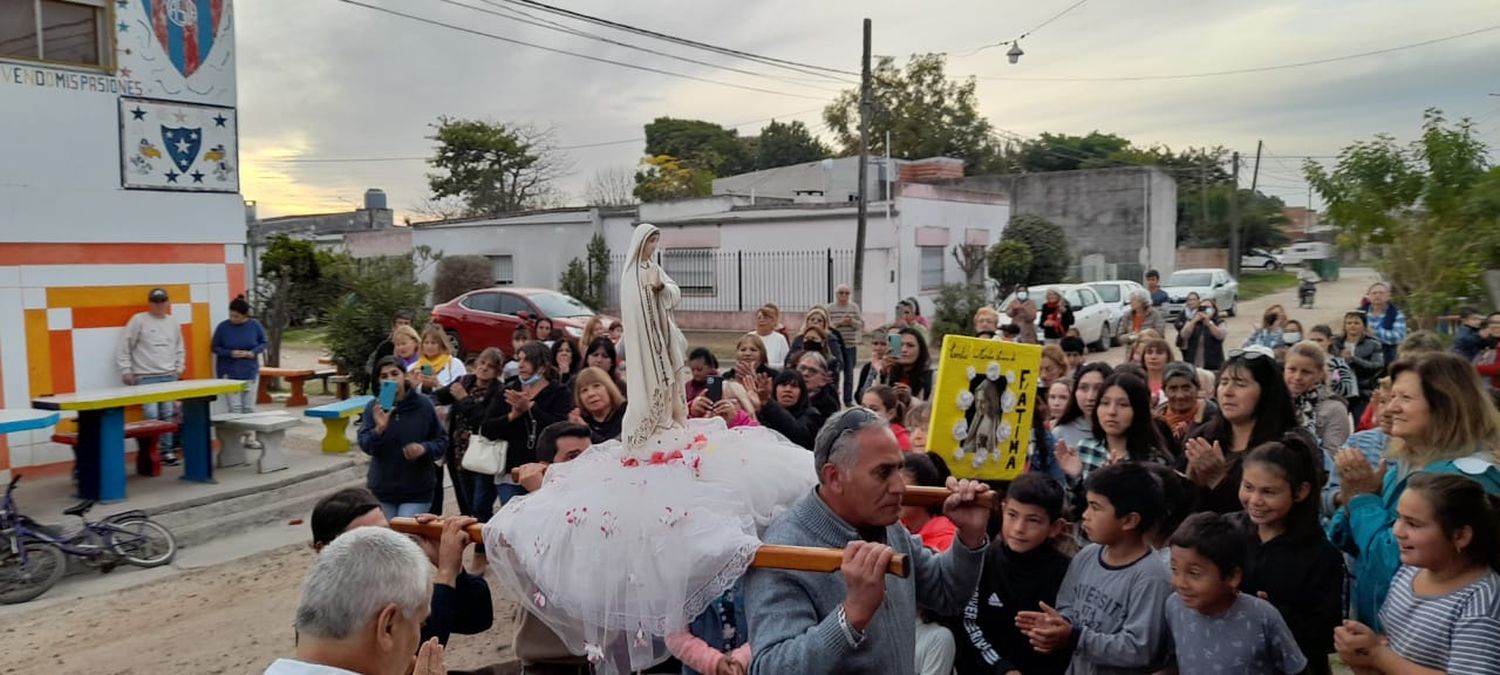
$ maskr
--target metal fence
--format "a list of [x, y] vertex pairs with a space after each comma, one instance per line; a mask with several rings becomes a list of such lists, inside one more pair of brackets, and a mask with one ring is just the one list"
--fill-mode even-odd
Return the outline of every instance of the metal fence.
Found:
[[[833, 302], [836, 286], [852, 281], [853, 250], [830, 249], [795, 251], [722, 251], [715, 249], [671, 249], [662, 251], [660, 260], [666, 273], [678, 284], [683, 296], [678, 311], [750, 312], [768, 302], [775, 302], [783, 311], [802, 312], [814, 305]], [[619, 308], [619, 274], [611, 273], [606, 304], [613, 309]], [[611, 255], [611, 270], [622, 270], [625, 264], [625, 255]]]

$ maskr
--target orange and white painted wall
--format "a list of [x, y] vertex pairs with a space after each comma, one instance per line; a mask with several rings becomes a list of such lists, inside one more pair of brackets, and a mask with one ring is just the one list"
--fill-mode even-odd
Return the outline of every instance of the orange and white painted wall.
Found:
[[[182, 323], [188, 355], [187, 377], [212, 377], [209, 340], [214, 326], [227, 317], [228, 302], [245, 289], [244, 258], [245, 216], [238, 185], [235, 70], [232, 4], [230, 0], [183, 3], [141, 0], [106, 2], [76, 0], [75, 10], [92, 12], [98, 52], [49, 47], [45, 13], [38, 22], [37, 52], [29, 58], [0, 58], [0, 345], [0, 408], [27, 408], [35, 397], [120, 385], [112, 357], [122, 327], [132, 314], [145, 310], [148, 290], [160, 286], [170, 293], [173, 315]], [[53, 429], [0, 435], [0, 478], [16, 467], [45, 472], [67, 470], [72, 449], [49, 442]], [[56, 4], [19, 1], [47, 12]]]

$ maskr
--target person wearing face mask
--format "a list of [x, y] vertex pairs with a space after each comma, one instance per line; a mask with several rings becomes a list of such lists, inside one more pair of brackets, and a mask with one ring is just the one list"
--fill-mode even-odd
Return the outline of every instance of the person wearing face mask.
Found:
[[1262, 346], [1268, 349], [1275, 350], [1283, 344], [1282, 339], [1283, 327], [1286, 320], [1286, 314], [1284, 308], [1278, 304], [1267, 308], [1263, 315], [1261, 323], [1252, 326], [1252, 331], [1241, 344], [1242, 349], [1255, 345]]
[[[567, 420], [573, 405], [568, 389], [558, 382], [550, 351], [540, 341], [524, 344], [517, 355], [519, 377], [508, 382], [501, 395], [492, 398], [479, 431], [486, 438], [507, 441], [506, 462], [497, 478], [497, 492], [501, 505], [525, 491], [511, 480], [510, 469], [536, 461], [535, 448], [540, 432], [552, 424]], [[485, 523], [491, 514], [492, 504], [476, 505], [474, 516]]]
[[1302, 341], [1304, 337], [1304, 330], [1302, 324], [1298, 321], [1294, 319], [1287, 319], [1283, 325], [1282, 344], [1272, 348], [1278, 361], [1284, 360], [1287, 350], [1292, 346]]
[[984, 306], [976, 310], [973, 320], [974, 332], [975, 336], [984, 339], [992, 339], [996, 337], [999, 326], [999, 312], [992, 307]]
[[[1020, 328], [1020, 333], [1016, 341], [1028, 344], [1038, 344], [1036, 322], [1038, 311], [1036, 303], [1030, 298], [1029, 291], [1023, 288], [1017, 291], [1013, 299], [1006, 309], [1006, 315], [1011, 319], [1011, 324]], [[1064, 326], [1063, 332], [1067, 331]]]
[[1216, 371], [1222, 366], [1224, 357], [1223, 342], [1228, 333], [1213, 299], [1200, 301], [1197, 308], [1179, 328], [1179, 343], [1182, 350], [1183, 359], [1196, 367]]

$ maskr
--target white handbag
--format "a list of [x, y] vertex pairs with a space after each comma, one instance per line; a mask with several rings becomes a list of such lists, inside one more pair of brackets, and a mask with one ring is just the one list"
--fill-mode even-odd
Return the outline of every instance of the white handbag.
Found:
[[462, 460], [461, 466], [464, 470], [487, 475], [496, 475], [502, 471], [506, 463], [508, 447], [508, 442], [504, 440], [491, 440], [478, 433], [470, 435], [468, 446]]

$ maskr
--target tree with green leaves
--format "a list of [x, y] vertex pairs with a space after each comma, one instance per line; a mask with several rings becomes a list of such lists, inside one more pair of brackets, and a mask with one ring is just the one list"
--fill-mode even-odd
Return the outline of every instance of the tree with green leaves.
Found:
[[491, 216], [551, 206], [560, 201], [560, 195], [553, 183], [567, 172], [566, 162], [554, 145], [550, 132], [521, 125], [444, 117], [440, 117], [430, 138], [438, 143], [434, 156], [427, 160], [430, 165], [442, 173], [428, 173], [427, 178], [434, 200], [461, 198], [468, 216]]
[[[427, 286], [417, 281], [417, 272], [441, 257], [422, 245], [409, 255], [377, 258], [347, 259], [341, 265], [335, 280], [341, 294], [328, 311], [328, 329], [323, 342], [341, 370], [350, 374], [358, 388], [363, 389], [368, 385], [371, 375], [366, 367], [369, 356], [390, 333], [391, 319], [399, 311], [412, 311], [426, 306]], [[416, 313], [417, 329], [425, 318], [421, 313]]]
[[1026, 285], [1030, 275], [1033, 261], [1031, 249], [1026, 243], [1018, 240], [1003, 240], [990, 248], [988, 256], [988, 274], [997, 284], [1001, 298]]
[[635, 196], [643, 202], [657, 202], [708, 196], [711, 192], [714, 175], [710, 171], [688, 165], [671, 156], [655, 155], [641, 159], [641, 167], [636, 174]]
[[590, 298], [586, 302], [597, 311], [605, 308], [607, 304], [607, 290], [611, 271], [610, 250], [601, 231], [595, 233], [590, 239], [586, 253], [589, 294]]
[[[1285, 205], [1280, 198], [1247, 189], [1234, 190], [1228, 183], [1207, 187], [1206, 194], [1187, 200], [1179, 198], [1179, 241], [1193, 246], [1213, 248], [1227, 248], [1229, 244], [1229, 233], [1231, 194], [1238, 202], [1239, 233], [1242, 252], [1252, 248], [1277, 249], [1291, 242], [1284, 228], [1290, 221], [1283, 212]], [[1206, 205], [1208, 211], [1204, 214], [1202, 205]]]
[[1479, 139], [1470, 121], [1449, 122], [1438, 109], [1426, 110], [1420, 138], [1404, 146], [1385, 133], [1343, 148], [1331, 170], [1309, 159], [1304, 165], [1304, 175], [1326, 203], [1326, 219], [1339, 230], [1339, 244], [1355, 250], [1373, 246], [1383, 252], [1379, 266], [1413, 324], [1431, 328], [1437, 317], [1461, 303], [1484, 297], [1482, 272], [1500, 267], [1500, 176], [1487, 160], [1488, 147]]
[[783, 123], [773, 120], [763, 128], [756, 140], [756, 169], [766, 169], [817, 161], [831, 156], [831, 150], [800, 121]]
[[754, 165], [754, 158], [736, 131], [707, 121], [660, 117], [645, 125], [646, 154], [652, 156], [669, 156], [692, 168], [707, 171], [711, 177], [734, 175], [751, 170]]
[[[964, 159], [968, 173], [980, 173], [997, 157], [1000, 147], [991, 124], [978, 110], [977, 85], [973, 76], [961, 81], [950, 80], [945, 71], [945, 57], [940, 54], [922, 54], [911, 57], [904, 69], [896, 66], [894, 57], [881, 56], [872, 72], [873, 108], [870, 119], [870, 151], [873, 156], [886, 153], [886, 133], [890, 134], [890, 154], [895, 158], [914, 159], [942, 156]], [[823, 115], [844, 155], [856, 155], [859, 148], [859, 88], [843, 90], [825, 109]]]
[[1016, 241], [1025, 244], [1031, 255], [1031, 262], [1024, 285], [1029, 286], [1062, 282], [1071, 264], [1071, 259], [1066, 235], [1060, 226], [1042, 217], [1031, 215], [1014, 216], [1004, 230], [1001, 237], [1002, 242]]
[[276, 367], [280, 365], [280, 350], [284, 333], [289, 326], [304, 320], [316, 311], [319, 283], [322, 277], [322, 259], [311, 241], [293, 238], [285, 234], [277, 234], [270, 238], [259, 262], [259, 297], [263, 299], [260, 312], [267, 335], [266, 366]]
[[434, 274], [432, 299], [435, 304], [441, 304], [470, 291], [493, 286], [495, 281], [492, 263], [488, 257], [477, 255], [444, 256], [438, 263]]

